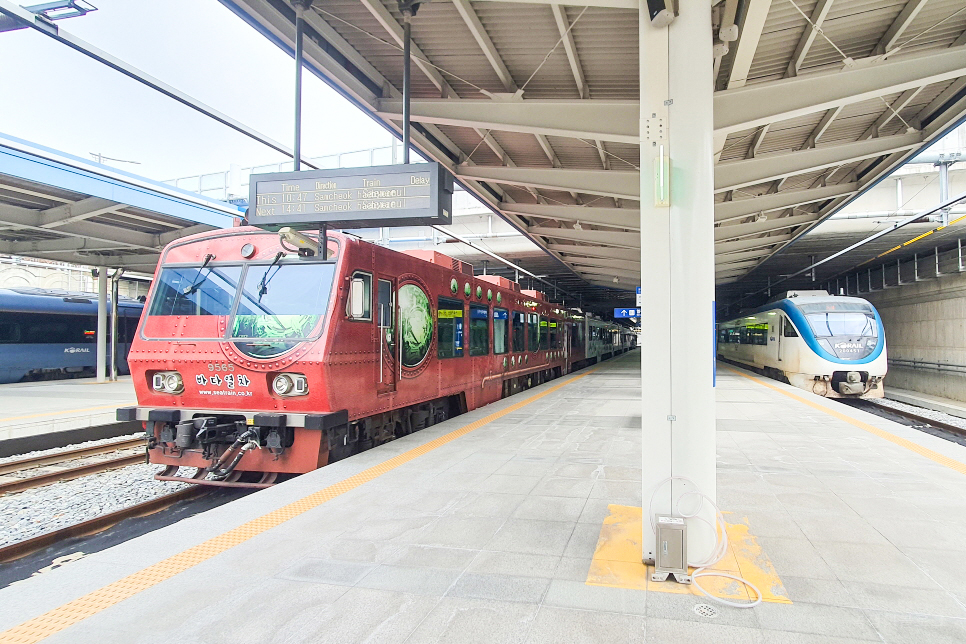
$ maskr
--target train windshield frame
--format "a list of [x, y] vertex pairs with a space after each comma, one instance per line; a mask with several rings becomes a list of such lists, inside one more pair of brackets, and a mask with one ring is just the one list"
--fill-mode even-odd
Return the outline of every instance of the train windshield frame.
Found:
[[[217, 318], [219, 325], [203, 324], [185, 334], [197, 339], [233, 342], [240, 351], [253, 358], [272, 358], [288, 351], [300, 342], [315, 340], [320, 336], [328, 313], [336, 269], [335, 259], [322, 261], [299, 258], [279, 257], [274, 261], [222, 264], [181, 264], [162, 267], [147, 312], [148, 320], [169, 317], [182, 319]], [[160, 333], [148, 333], [146, 327], [144, 337], [149, 340], [169, 340], [170, 336]]]
[[837, 337], [844, 336], [874, 338], [878, 338], [878, 324], [873, 313], [861, 311], [825, 311], [805, 313], [805, 317], [814, 335], [819, 338], [826, 337]]

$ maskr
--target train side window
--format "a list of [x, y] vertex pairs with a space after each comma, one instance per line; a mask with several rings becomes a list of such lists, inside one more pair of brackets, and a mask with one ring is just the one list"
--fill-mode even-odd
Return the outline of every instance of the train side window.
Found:
[[372, 276], [367, 273], [357, 271], [352, 274], [349, 294], [347, 306], [347, 315], [349, 319], [356, 320], [371, 321], [372, 317], [371, 311], [372, 301]]
[[463, 356], [464, 313], [462, 301], [443, 298], [439, 298], [438, 303], [437, 318], [438, 358], [451, 358]]
[[21, 324], [10, 315], [3, 314], [0, 318], [0, 344], [15, 344], [21, 342]]
[[553, 320], [549, 320], [548, 328], [549, 332], [549, 344], [550, 348], [558, 348], [558, 323]]
[[540, 316], [537, 314], [528, 314], [528, 343], [529, 351], [537, 351], [540, 347]]
[[551, 321], [547, 318], [541, 317], [539, 325], [540, 325], [540, 347], [543, 351], [549, 349], [551, 345], [550, 330], [549, 326]]
[[794, 326], [790, 320], [784, 318], [782, 319], [783, 329], [783, 333], [784, 337], [798, 337], [798, 334]]
[[493, 341], [495, 354], [505, 354], [508, 350], [509, 328], [509, 312], [504, 309], [495, 308], [493, 312]]
[[512, 350], [515, 352], [522, 352], [526, 350], [526, 318], [524, 313], [516, 311], [512, 312]]
[[481, 356], [489, 354], [489, 311], [486, 306], [476, 305], [470, 305], [470, 356]]

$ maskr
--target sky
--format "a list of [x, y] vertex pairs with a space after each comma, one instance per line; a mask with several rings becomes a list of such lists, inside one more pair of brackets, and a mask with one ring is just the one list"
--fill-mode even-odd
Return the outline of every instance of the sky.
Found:
[[[127, 171], [157, 180], [228, 170], [233, 163], [244, 167], [283, 161], [285, 156], [31, 29], [0, 33], [0, 132], [89, 159], [92, 152], [140, 164], [105, 162]], [[61, 28], [268, 136], [292, 147], [294, 123], [294, 59], [215, 0], [90, 0], [99, 10], [88, 15], [57, 22]], [[303, 75], [303, 158], [391, 145], [391, 134], [306, 69]]]

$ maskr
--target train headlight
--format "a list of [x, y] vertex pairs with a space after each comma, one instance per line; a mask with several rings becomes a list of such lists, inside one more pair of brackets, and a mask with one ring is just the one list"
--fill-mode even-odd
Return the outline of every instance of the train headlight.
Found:
[[152, 387], [154, 391], [163, 393], [174, 394], [178, 394], [182, 393], [184, 389], [184, 385], [182, 377], [178, 372], [172, 371], [166, 372], [158, 372], [153, 375], [152, 380]]
[[283, 373], [277, 375], [272, 382], [272, 389], [275, 394], [281, 396], [297, 396], [306, 395], [308, 392], [307, 378], [302, 374], [290, 373]]

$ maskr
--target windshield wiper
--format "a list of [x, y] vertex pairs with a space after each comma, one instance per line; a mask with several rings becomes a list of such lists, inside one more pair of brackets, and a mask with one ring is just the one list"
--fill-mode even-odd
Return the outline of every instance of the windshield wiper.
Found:
[[268, 291], [268, 285], [272, 278], [277, 275], [281, 267], [279, 265], [272, 277], [268, 277], [270, 271], [279, 261], [285, 254], [284, 252], [278, 252], [273, 261], [266, 270], [260, 281], [258, 291], [258, 301], [260, 304], [262, 298]]
[[[197, 291], [197, 290], [208, 278], [211, 273], [211, 269], [203, 276], [197, 279], [189, 286], [183, 289], [183, 295], [189, 295]], [[198, 270], [200, 274], [207, 266], [211, 260], [215, 258], [215, 255], [210, 253], [205, 256], [204, 262]]]

